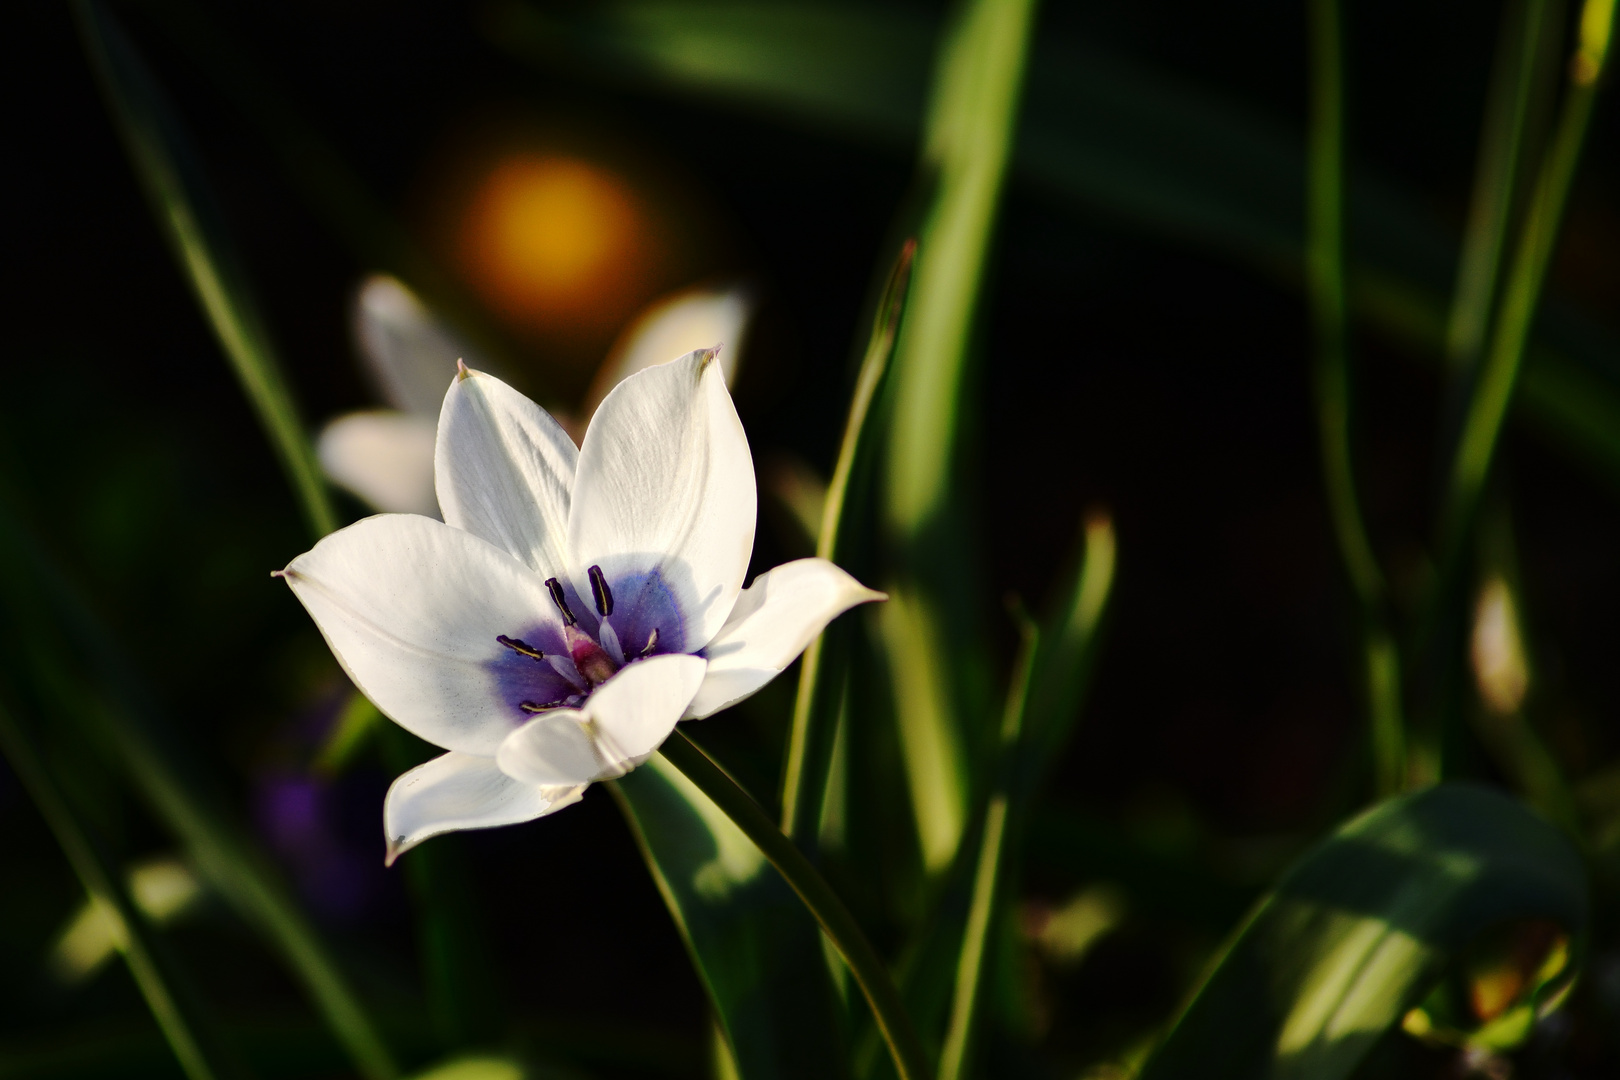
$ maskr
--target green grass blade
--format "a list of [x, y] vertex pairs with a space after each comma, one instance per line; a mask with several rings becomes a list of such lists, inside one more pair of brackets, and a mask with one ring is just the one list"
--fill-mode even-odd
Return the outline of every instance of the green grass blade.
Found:
[[242, 1074], [209, 1024], [200, 1014], [147, 919], [129, 895], [118, 868], [95, 843], [86, 826], [46, 768], [28, 733], [5, 705], [0, 705], [0, 748], [36, 804], [90, 898], [117, 925], [121, 951], [139, 989], [186, 1076], [192, 1080], [217, 1080]]
[[995, 784], [986, 807], [974, 877], [972, 895], [958, 959], [952, 1008], [941, 1053], [939, 1080], [961, 1080], [970, 1073], [980, 992], [986, 975], [991, 930], [999, 913], [1001, 887], [1007, 877], [1007, 854], [1013, 843], [1007, 832], [1020, 776], [1017, 759], [1025, 727], [1025, 716], [1040, 636], [1032, 624], [1023, 625], [1023, 641], [1010, 681], [1000, 734], [999, 763]]
[[[250, 925], [256, 927], [278, 951], [367, 1080], [392, 1080], [399, 1072], [369, 1016], [268, 859], [245, 832], [232, 824], [221, 800], [210, 795], [204, 773], [166, 732], [154, 702], [138, 673], [116, 648], [119, 635], [102, 624], [83, 595], [62, 572], [43, 545], [25, 529], [12, 499], [0, 505], [0, 549], [7, 572], [0, 575], [5, 615], [26, 631], [38, 649], [30, 668], [43, 683], [40, 693], [63, 697], [63, 714], [82, 724], [84, 737], [110, 744], [129, 782], [186, 848], [188, 857], [218, 893]], [[76, 700], [88, 685], [102, 698], [94, 709]], [[47, 655], [45, 643], [60, 641]]]
[[1525, 356], [1548, 265], [1555, 249], [1567, 197], [1577, 168], [1603, 70], [1613, 23], [1613, 0], [1589, 0], [1583, 7], [1577, 51], [1570, 65], [1570, 80], [1552, 141], [1539, 168], [1481, 370], [1452, 461], [1448, 489], [1440, 523], [1439, 561], [1443, 583], [1459, 558], [1473, 523]]
[[1407, 771], [1398, 648], [1389, 627], [1386, 584], [1366, 527], [1355, 480], [1348, 307], [1344, 242], [1345, 214], [1345, 153], [1343, 19], [1337, 0], [1313, 0], [1309, 8], [1311, 55], [1311, 105], [1307, 147], [1306, 291], [1315, 335], [1313, 378], [1323, 479], [1339, 554], [1359, 604], [1363, 646], [1363, 682], [1379, 793], [1392, 794], [1405, 786]]
[[1265, 1076], [1285, 1080], [1339, 1080], [1350, 1075], [1375, 1042], [1425, 995], [1451, 957], [1488, 929], [1516, 919], [1551, 919], [1579, 942], [1589, 929], [1588, 884], [1580, 855], [1559, 831], [1505, 795], [1479, 786], [1447, 784], [1387, 800], [1342, 827], [1299, 860], [1255, 910], [1224, 956], [1141, 1073], [1140, 1080], [1220, 1080]]
[[[906, 299], [917, 244], [907, 240], [891, 270], [879, 300], [870, 337], [860, 365], [836, 465], [826, 493], [817, 543], [817, 555], [844, 566], [851, 531], [866, 531], [867, 475], [873, 454], [874, 405], [882, 391]], [[847, 635], [834, 626], [810, 644], [803, 657], [783, 783], [783, 830], [801, 846], [813, 843], [819, 831], [841, 697], [843, 657], [824, 664], [824, 649], [839, 653]]]
[[[1304, 151], [1295, 129], [1173, 75], [1073, 42], [1044, 39], [1035, 47], [1015, 165], [1036, 190], [1066, 205], [1095, 210], [1181, 243], [1210, 248], [1261, 269], [1292, 288], [1303, 283]], [[493, 7], [488, 29], [499, 45], [551, 69], [564, 65], [584, 75], [696, 95], [837, 131], [909, 146], [917, 137], [928, 73], [928, 44], [937, 29], [926, 17], [888, 9], [801, 0], [764, 5], [728, 0], [618, 0], [563, 19], [513, 0]], [[1358, 257], [1351, 267], [1350, 309], [1356, 317], [1414, 346], [1438, 362], [1447, 349], [1447, 300], [1456, 276], [1456, 243], [1413, 196], [1385, 178], [1358, 171], [1348, 194], [1349, 234]], [[1592, 321], [1549, 297], [1527, 367], [1521, 405], [1537, 429], [1571, 455], [1597, 465], [1620, 487], [1620, 377], [1611, 366], [1620, 344]]]
[[884, 531], [897, 566], [888, 602], [879, 614], [895, 685], [895, 705], [924, 866], [934, 874], [951, 865], [967, 823], [970, 777], [968, 720], [975, 695], [953, 673], [964, 670], [974, 619], [962, 595], [961, 537], [960, 500], [953, 492], [959, 472], [964, 399], [971, 342], [992, 234], [1012, 146], [1034, 13], [1034, 0], [967, 0], [940, 45], [925, 130], [921, 171], [934, 196], [923, 221], [908, 307], [895, 344], [884, 474]]
[[153, 214], [276, 452], [312, 531], [321, 536], [337, 527], [337, 518], [323, 477], [284, 380], [270, 340], [243, 271], [229, 243], [195, 159], [176, 120], [146, 66], [105, 7], [95, 0], [74, 0], [84, 43]]
[[1483, 350], [1497, 292], [1500, 267], [1523, 163], [1526, 135], [1546, 65], [1542, 61], [1557, 33], [1556, 16], [1561, 6], [1551, 0], [1517, 0], [1505, 7], [1483, 127], [1474, 184], [1446, 336], [1446, 354], [1454, 369], [1467, 370], [1475, 367]]
[[709, 797], [661, 756], [656, 757], [611, 785], [704, 984], [742, 1080], [837, 1078], [847, 1072], [839, 1040], [835, 997], [816, 924], [795, 895], [752, 842]]

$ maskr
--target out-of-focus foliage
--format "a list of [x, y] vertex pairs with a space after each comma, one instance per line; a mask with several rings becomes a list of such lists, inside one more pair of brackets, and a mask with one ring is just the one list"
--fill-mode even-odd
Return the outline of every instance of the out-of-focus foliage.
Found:
[[[0, 414], [0, 881], [0, 1076], [733, 1077], [1088, 1077], [1611, 1076], [1620, 1060], [1620, 939], [1603, 915], [1620, 895], [1620, 699], [1608, 613], [1620, 602], [1620, 324], [1615, 324], [1614, 121], [1603, 100], [1612, 0], [1509, 0], [1482, 10], [1330, 0], [1253, 7], [671, 0], [267, 9], [176, 0], [85, 0], [15, 16], [35, 134], [17, 210], [33, 260], [70, 253], [19, 285], [27, 368]], [[365, 508], [329, 491], [318, 465], [375, 505], [427, 511], [435, 372], [475, 353], [562, 416], [584, 417], [630, 366], [671, 296], [710, 303], [697, 322], [749, 328], [736, 399], [767, 486], [754, 567], [816, 549], [891, 598], [832, 626], [791, 674], [576, 807], [530, 826], [435, 838], [385, 872], [376, 827], [384, 781], [427, 753], [359, 694], [265, 573]], [[413, 382], [367, 387], [346, 351], [356, 294], [364, 347], [396, 357]]]

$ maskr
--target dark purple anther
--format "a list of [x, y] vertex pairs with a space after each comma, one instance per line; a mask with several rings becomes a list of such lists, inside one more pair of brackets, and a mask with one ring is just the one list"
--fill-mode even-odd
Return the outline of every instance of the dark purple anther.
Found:
[[544, 660], [544, 654], [520, 639], [511, 638], [505, 635], [497, 635], [497, 642], [519, 654], [537, 660]]
[[557, 578], [546, 579], [545, 585], [549, 590], [555, 603], [563, 617], [566, 626], [573, 626], [577, 625], [577, 619], [570, 609], [567, 604], [562, 586]]
[[600, 566], [593, 565], [587, 570], [596, 609], [601, 616], [605, 618], [613, 614], [613, 597]]

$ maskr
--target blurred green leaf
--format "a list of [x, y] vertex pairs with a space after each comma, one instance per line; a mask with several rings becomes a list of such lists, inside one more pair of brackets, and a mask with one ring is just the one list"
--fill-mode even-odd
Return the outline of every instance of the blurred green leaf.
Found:
[[[872, 328], [857, 376], [837, 463], [823, 502], [816, 554], [862, 576], [867, 559], [857, 556], [858, 566], [849, 565], [856, 537], [868, 542], [871, 523], [870, 474], [877, 428], [874, 405], [882, 393], [907, 295], [917, 243], [908, 239], [891, 269], [877, 303]], [[848, 653], [856, 628], [854, 620], [842, 620], [828, 627], [804, 652], [783, 783], [783, 829], [797, 844], [813, 844], [821, 829], [823, 801], [832, 767], [835, 736], [847, 675]]]
[[194, 1080], [209, 1080], [242, 1074], [242, 1069], [230, 1056], [213, 1025], [138, 904], [125, 887], [120, 872], [97, 843], [40, 758], [31, 737], [6, 705], [0, 705], [0, 749], [36, 804], [125, 960], [139, 989], [186, 1076]]
[[1510, 798], [1484, 787], [1449, 783], [1389, 800], [1355, 818], [1299, 860], [1252, 914], [1224, 956], [1141, 1073], [1140, 1080], [1247, 1078], [1331, 1080], [1349, 1075], [1381, 1036], [1426, 994], [1450, 960], [1486, 930], [1515, 919], [1548, 919], [1580, 942], [1589, 929], [1588, 886], [1580, 855], [1559, 831]]
[[[1047, 36], [1035, 44], [1014, 163], [1019, 176], [1050, 198], [1188, 243], [1217, 249], [1296, 286], [1303, 282], [1304, 148], [1300, 130], [1189, 81], [1091, 45]], [[582, 77], [614, 80], [707, 97], [735, 106], [909, 147], [919, 138], [935, 23], [918, 11], [806, 0], [615, 0], [558, 16], [517, 0], [501, 0], [489, 9], [488, 32], [498, 45], [552, 69], [562, 65]], [[1349, 273], [1351, 312], [1440, 361], [1447, 344], [1447, 304], [1457, 267], [1457, 240], [1409, 193], [1380, 175], [1355, 170], [1347, 186], [1347, 239], [1356, 256]], [[1620, 490], [1620, 340], [1552, 295], [1543, 303], [1518, 405], [1543, 434], [1565, 450], [1602, 468]]]
[[0, 591], [6, 601], [0, 608], [15, 639], [24, 643], [28, 671], [41, 698], [55, 701], [85, 739], [110, 747], [130, 784], [186, 848], [189, 861], [220, 896], [276, 947], [363, 1074], [371, 1080], [391, 1080], [398, 1072], [371, 1019], [267, 857], [225, 809], [224, 800], [213, 793], [209, 776], [169, 731], [141, 677], [115, 646], [120, 636], [104, 626], [85, 597], [62, 572], [44, 546], [24, 526], [11, 492], [0, 485], [6, 497], [0, 505]]
[[283, 465], [311, 529], [318, 537], [338, 527], [326, 484], [293, 403], [245, 273], [232, 246], [188, 140], [140, 56], [104, 6], [95, 0], [74, 0], [81, 33], [119, 131], [156, 220]]
[[931, 198], [921, 226], [910, 296], [894, 347], [883, 485], [884, 529], [894, 576], [885, 584], [891, 599], [877, 615], [894, 681], [894, 701], [924, 866], [935, 875], [951, 866], [966, 827], [972, 788], [971, 754], [988, 733], [966, 673], [979, 651], [972, 608], [980, 598], [963, 593], [968, 532], [960, 484], [969, 360], [984, 274], [1013, 140], [1034, 13], [1034, 0], [968, 0], [939, 44], [919, 167], [919, 182]]
[[776, 1077], [833, 1078], [847, 1074], [834, 997], [816, 921], [751, 840], [707, 796], [660, 755], [611, 785], [711, 998], [742, 1080], [769, 1080]]

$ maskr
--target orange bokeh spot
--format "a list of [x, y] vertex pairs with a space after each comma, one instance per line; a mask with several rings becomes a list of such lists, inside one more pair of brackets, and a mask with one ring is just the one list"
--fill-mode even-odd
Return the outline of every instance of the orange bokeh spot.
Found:
[[462, 271], [492, 307], [516, 327], [548, 336], [590, 337], [613, 329], [633, 311], [655, 270], [647, 211], [636, 194], [622, 179], [597, 166], [565, 156], [524, 153], [501, 158], [478, 184], [456, 231], [456, 252]]

